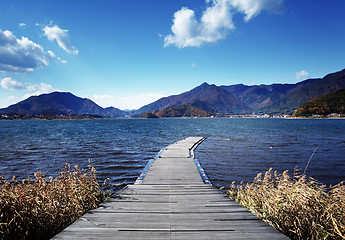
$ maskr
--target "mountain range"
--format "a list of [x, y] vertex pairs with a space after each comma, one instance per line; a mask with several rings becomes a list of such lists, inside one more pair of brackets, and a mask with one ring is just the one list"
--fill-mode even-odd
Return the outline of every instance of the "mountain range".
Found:
[[176, 105], [188, 104], [189, 105], [203, 110], [207, 112], [214, 113], [232, 114], [235, 113], [244, 113], [249, 110], [248, 106], [243, 102], [222, 88], [214, 85], [210, 85], [204, 82], [203, 84], [187, 92], [177, 95], [162, 98], [135, 111], [134, 114], [137, 115], [141, 114], [155, 110], [160, 110]]
[[0, 113], [7, 114], [22, 114], [30, 116], [33, 115], [51, 114], [62, 115], [97, 115], [105, 117], [121, 117], [125, 116], [125, 112], [113, 107], [103, 108], [98, 105], [89, 99], [83, 98], [78, 97], [70, 93], [66, 92], [55, 92], [48, 94], [43, 94], [39, 96], [33, 96], [16, 104], [9, 106], [8, 108], [0, 109]]
[[174, 105], [178, 105], [187, 104], [201, 109], [216, 115], [240, 114], [256, 112], [257, 113], [282, 114], [290, 114], [302, 104], [314, 98], [345, 88], [345, 69], [335, 73], [329, 74], [322, 78], [305, 80], [295, 84], [283, 84], [261, 85], [248, 86], [241, 84], [226, 86], [216, 86], [205, 83], [187, 92], [177, 95], [162, 98], [135, 111], [134, 114], [139, 115], [143, 113], [164, 109]]
[[0, 109], [0, 113], [4, 114], [8, 114], [12, 113], [30, 115], [48, 114], [67, 115], [85, 115], [89, 114], [107, 117], [123, 117], [127, 115], [134, 117], [138, 117], [143, 114], [164, 109], [178, 105], [188, 105], [192, 107], [194, 112], [197, 109], [202, 110], [213, 115], [220, 116], [235, 114], [257, 113], [278, 114], [292, 114], [294, 110], [304, 103], [317, 97], [345, 88], [345, 69], [341, 71], [329, 74], [322, 78], [312, 79], [305, 80], [295, 84], [283, 84], [257, 85], [249, 86], [241, 84], [226, 86], [217, 86], [213, 84], [205, 83], [189, 91], [180, 94], [162, 98], [139, 109], [129, 112], [120, 110], [114, 107], [104, 108], [101, 107], [89, 99], [78, 97], [70, 93], [64, 92], [57, 92], [31, 97], [7, 108]]
[[345, 88], [345, 69], [335, 73], [329, 74], [322, 78], [305, 80], [295, 84], [275, 84], [269, 85], [249, 86], [241, 85], [243, 84], [228, 86], [220, 86], [224, 89], [242, 101], [255, 112], [268, 113], [291, 113], [302, 104], [314, 98]]

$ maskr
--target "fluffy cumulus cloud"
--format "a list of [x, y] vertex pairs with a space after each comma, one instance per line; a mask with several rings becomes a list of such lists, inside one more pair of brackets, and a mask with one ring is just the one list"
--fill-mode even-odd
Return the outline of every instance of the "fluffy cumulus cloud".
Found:
[[21, 37], [21, 39], [17, 39], [13, 34], [13, 33], [7, 30], [5, 31], [0, 30], [0, 71], [3, 72], [15, 73], [26, 72], [30, 72], [48, 65], [50, 61], [54, 59], [52, 55], [44, 51], [42, 47], [25, 37]]
[[303, 70], [299, 72], [296, 72], [296, 78], [297, 80], [306, 79], [308, 77], [309, 73], [307, 71]]
[[37, 84], [33, 84], [35, 85], [28, 83], [24, 84], [21, 82], [12, 79], [7, 77], [8, 78], [5, 78], [1, 79], [0, 84], [1, 87], [7, 90], [16, 91], [22, 90], [26, 91], [26, 93], [23, 97], [22, 99], [25, 99], [31, 96], [35, 96], [40, 95], [46, 93], [50, 93], [56, 91], [61, 91], [56, 89], [49, 84], [43, 83]]
[[5, 78], [1, 79], [1, 80], [0, 84], [2, 88], [13, 91], [16, 90], [25, 90], [26, 88], [23, 83], [19, 82], [7, 77], [8, 78]]
[[247, 21], [249, 20], [253, 17], [259, 14], [261, 11], [266, 10], [270, 12], [279, 13], [283, 12], [284, 10], [284, 4], [283, 0], [229, 0], [230, 3], [236, 10], [245, 14], [245, 20]]
[[187, 8], [183, 8], [175, 13], [174, 16], [173, 24], [171, 28], [172, 34], [166, 36], [164, 40], [164, 46], [175, 45], [180, 48], [189, 47], [197, 47], [205, 43], [215, 42], [223, 38], [227, 35], [228, 31], [234, 28], [232, 20], [232, 16], [230, 10], [228, 2], [224, 0], [220, 0], [216, 1], [213, 1], [212, 5], [207, 8], [201, 17], [200, 21], [197, 20], [195, 14], [193, 10]]
[[68, 30], [65, 30], [60, 28], [56, 25], [54, 26], [44, 26], [42, 29], [44, 33], [44, 34], [48, 39], [52, 41], [56, 40], [57, 43], [62, 49], [71, 54], [75, 54], [76, 55], [78, 54], [78, 50], [71, 44], [69, 39]]
[[225, 38], [231, 30], [235, 29], [235, 26], [233, 22], [233, 14], [236, 12], [244, 13], [246, 21], [257, 15], [264, 10], [277, 13], [284, 10], [283, 0], [206, 0], [207, 6], [200, 19], [200, 20], [197, 19], [193, 10], [185, 7], [182, 8], [174, 14], [173, 24], [171, 28], [172, 34], [167, 35], [164, 39], [164, 46], [174, 45], [179, 48], [190, 47], [198, 47], [206, 43], [213, 43]]

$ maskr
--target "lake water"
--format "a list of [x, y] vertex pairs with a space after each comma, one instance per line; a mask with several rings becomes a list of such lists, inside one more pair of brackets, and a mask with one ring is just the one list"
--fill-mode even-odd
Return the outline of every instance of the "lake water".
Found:
[[87, 168], [89, 158], [96, 168], [98, 178], [103, 179], [109, 177], [112, 183], [122, 182], [133, 183], [149, 160], [155, 157], [162, 148], [188, 136], [204, 136], [208, 138], [196, 149], [196, 156], [214, 185], [218, 187], [230, 185], [232, 181], [250, 181], [260, 172], [264, 172], [271, 167], [279, 171], [299, 169], [303, 171], [314, 150], [318, 147], [307, 169], [307, 174], [326, 184], [335, 184], [345, 179], [345, 120], [317, 119], [313, 120], [289, 119], [110, 119], [108, 120], [56, 120], [48, 121], [36, 120], [14, 121], [0, 121], [0, 174], [9, 180], [14, 175], [22, 179], [40, 170], [48, 176], [56, 176], [61, 168], [67, 163]]

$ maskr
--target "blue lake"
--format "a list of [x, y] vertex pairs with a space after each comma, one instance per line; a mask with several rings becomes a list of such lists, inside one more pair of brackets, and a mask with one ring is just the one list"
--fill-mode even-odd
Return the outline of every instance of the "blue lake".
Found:
[[133, 183], [149, 160], [155, 157], [162, 148], [188, 136], [204, 136], [208, 138], [197, 149], [196, 156], [214, 185], [218, 187], [230, 185], [232, 181], [251, 181], [260, 172], [264, 172], [271, 167], [279, 172], [286, 170], [292, 171], [297, 168], [303, 171], [314, 150], [318, 147], [307, 169], [307, 174], [326, 184], [335, 184], [345, 179], [345, 120], [317, 119], [313, 120], [291, 119], [111, 119], [107, 120], [60, 120], [44, 121], [40, 120], [10, 121], [0, 121], [0, 174], [9, 180], [14, 175], [21, 179], [25, 178], [40, 170], [48, 176], [56, 176], [66, 163], [87, 168], [89, 158], [96, 168], [98, 177], [102, 179], [109, 177], [114, 184], [124, 181]]

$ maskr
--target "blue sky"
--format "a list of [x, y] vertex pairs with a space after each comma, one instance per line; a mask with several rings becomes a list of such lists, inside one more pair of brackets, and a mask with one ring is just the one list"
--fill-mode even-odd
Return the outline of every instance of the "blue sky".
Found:
[[205, 82], [218, 85], [229, 85], [241, 83], [248, 85], [280, 83], [295, 83], [304, 79], [322, 77], [326, 74], [345, 69], [345, 0], [339, 0], [199, 0], [176, 0], [172, 1], [152, 0], [104, 0], [92, 1], [0, 0], [0, 107], [6, 107], [30, 96], [55, 91], [67, 91], [81, 97], [90, 98], [103, 107], [113, 106], [122, 109], [136, 109], [161, 97], [180, 93], [191, 89]]

